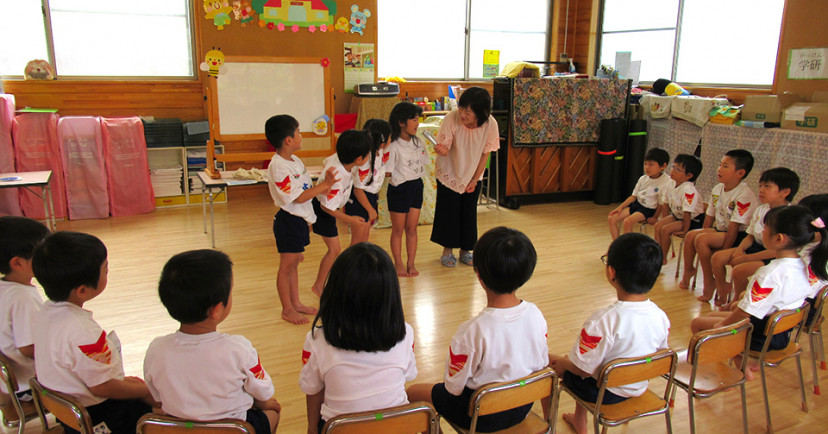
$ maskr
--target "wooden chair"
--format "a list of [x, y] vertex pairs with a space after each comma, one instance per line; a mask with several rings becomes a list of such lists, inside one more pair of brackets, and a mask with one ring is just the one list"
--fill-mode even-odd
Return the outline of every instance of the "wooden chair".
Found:
[[468, 430], [449, 422], [453, 429], [459, 433], [475, 433], [478, 417], [500, 412], [522, 406], [549, 397], [549, 402], [548, 408], [543, 409], [548, 416], [544, 419], [534, 412], [530, 412], [521, 423], [505, 430], [497, 431], [499, 433], [551, 433], [555, 431], [555, 416], [553, 411], [556, 407], [558, 394], [558, 377], [555, 371], [550, 368], [544, 368], [525, 377], [512, 381], [487, 384], [479, 388], [471, 397], [469, 401], [469, 414], [471, 418], [471, 423]]
[[[20, 401], [15, 393], [20, 388], [15, 375], [11, 368], [11, 361], [0, 351], [0, 378], [9, 392], [9, 406], [4, 404], [2, 418], [3, 425], [8, 428], [17, 428], [19, 434], [24, 433], [25, 423], [38, 416], [34, 407], [29, 403], [25, 404]], [[7, 411], [14, 411], [17, 417], [17, 420], [10, 420]]]
[[54, 428], [50, 429], [46, 416], [47, 410], [53, 414], [58, 420], [82, 434], [93, 434], [92, 423], [91, 419], [85, 407], [79, 404], [75, 399], [70, 396], [47, 388], [41, 385], [36, 378], [31, 378], [30, 383], [36, 408], [42, 424], [44, 432], [52, 432]]
[[809, 338], [813, 373], [814, 389], [814, 394], [821, 395], [818, 381], [817, 354], [819, 351], [821, 364], [820, 369], [827, 370], [823, 341], [821, 326], [824, 320], [823, 311], [826, 297], [828, 297], [828, 284], [818, 292], [815, 297], [811, 315], [812, 319], [810, 323], [805, 325], [805, 330]]
[[327, 421], [321, 433], [328, 434], [357, 434], [369, 432], [396, 433], [417, 433], [421, 432], [435, 434], [439, 433], [439, 423], [436, 411], [430, 404], [423, 402], [416, 402], [408, 404], [379, 410], [339, 415]]
[[[765, 366], [777, 367], [785, 360], [792, 357], [796, 358], [798, 372], [799, 376], [803, 411], [808, 412], [801, 362], [801, 348], [798, 343], [798, 339], [801, 332], [810, 307], [809, 302], [804, 302], [799, 308], [788, 310], [777, 311], [769, 317], [764, 332], [766, 339], [761, 351], [750, 351], [749, 356], [759, 361], [767, 421], [767, 430], [769, 434], [773, 432], [765, 371]], [[778, 350], [768, 350], [773, 335], [784, 332], [791, 330], [790, 342], [786, 348]]]
[[743, 357], [740, 366], [734, 367], [728, 363], [735, 356], [748, 354], [753, 326], [747, 318], [735, 324], [696, 333], [691, 339], [687, 350], [678, 353], [679, 361], [676, 369], [672, 397], [670, 403], [672, 407], [676, 387], [680, 387], [687, 392], [690, 423], [690, 432], [695, 434], [694, 398], [705, 398], [710, 397], [724, 390], [739, 386], [741, 393], [743, 428], [744, 434], [748, 433], [745, 381], [748, 357]]
[[203, 422], [181, 419], [170, 416], [149, 413], [141, 417], [138, 421], [136, 431], [139, 434], [234, 434], [242, 433], [249, 434], [256, 434], [254, 427], [244, 420], [232, 419], [224, 419], [207, 422]]
[[[669, 407], [669, 400], [675, 371], [677, 363], [677, 355], [673, 350], [667, 349], [643, 357], [615, 359], [607, 363], [602, 367], [597, 382], [599, 389], [597, 399], [595, 403], [586, 402], [567, 389], [562, 381], [561, 388], [572, 396], [577, 403], [585, 407], [593, 416], [594, 429], [597, 434], [602, 425], [601, 433], [606, 433], [608, 427], [612, 427], [620, 425], [637, 418], [660, 414], [664, 414], [666, 419], [668, 433], [672, 433], [672, 428]], [[642, 396], [629, 398], [622, 402], [615, 404], [602, 404], [603, 398], [607, 388], [621, 386], [661, 377], [667, 377], [667, 382], [663, 398], [648, 389]]]

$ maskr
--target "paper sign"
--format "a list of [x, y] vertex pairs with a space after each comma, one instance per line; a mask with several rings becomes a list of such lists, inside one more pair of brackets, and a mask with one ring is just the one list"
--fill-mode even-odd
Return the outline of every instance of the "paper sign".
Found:
[[484, 50], [483, 63], [483, 77], [488, 78], [497, 76], [499, 71], [499, 50]]
[[639, 83], [640, 74], [641, 66], [641, 60], [631, 61], [630, 65], [629, 78], [633, 80], [632, 85], [636, 87]]
[[344, 82], [345, 92], [353, 93], [355, 85], [375, 82], [375, 76], [374, 71], [375, 65], [374, 44], [348, 43], [344, 43], [344, 52], [343, 56], [344, 64]]
[[794, 49], [790, 50], [788, 61], [788, 79], [828, 79], [828, 69], [826, 69], [826, 62], [828, 59], [828, 48], [805, 48], [803, 49]]
[[618, 73], [618, 77], [622, 79], [630, 78], [631, 52], [616, 52], [615, 63], [615, 68]]

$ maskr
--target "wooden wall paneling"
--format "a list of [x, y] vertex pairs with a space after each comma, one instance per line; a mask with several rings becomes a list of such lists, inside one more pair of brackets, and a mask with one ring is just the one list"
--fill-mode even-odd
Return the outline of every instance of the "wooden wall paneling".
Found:
[[810, 97], [814, 91], [828, 91], [828, 80], [788, 80], [787, 75], [790, 50], [797, 48], [821, 48], [828, 47], [828, 28], [825, 24], [828, 19], [828, 9], [824, 0], [786, 0], [785, 5], [778, 49], [773, 91], [776, 95], [787, 91], [804, 95]]
[[542, 147], [534, 148], [533, 162], [532, 166], [533, 178], [532, 193], [536, 194], [547, 193], [552, 193], [561, 191], [561, 177], [562, 151], [563, 147], [557, 146], [548, 146]]
[[597, 146], [566, 146], [563, 152], [563, 164], [564, 169], [562, 175], [562, 191], [566, 192], [573, 191], [593, 190], [593, 183]]
[[532, 167], [534, 148], [516, 148], [510, 145], [508, 149], [507, 172], [506, 195], [528, 194], [532, 193], [532, 182], [533, 178]]
[[404, 98], [407, 94], [410, 98], [427, 96], [431, 99], [446, 96], [448, 96], [448, 85], [459, 85], [464, 88], [468, 88], [474, 86], [481, 87], [489, 91], [490, 95], [493, 91], [493, 81], [489, 80], [487, 81], [426, 81], [408, 82], [400, 84], [400, 98]]

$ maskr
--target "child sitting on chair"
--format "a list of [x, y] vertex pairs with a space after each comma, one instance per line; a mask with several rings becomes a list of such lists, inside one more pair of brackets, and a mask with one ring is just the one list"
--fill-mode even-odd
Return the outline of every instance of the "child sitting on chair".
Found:
[[[609, 306], [594, 312], [584, 324], [578, 338], [567, 356], [549, 355], [551, 367], [561, 376], [567, 388], [580, 398], [589, 402], [596, 402], [599, 389], [596, 380], [602, 368], [607, 362], [619, 358], [642, 357], [668, 347], [668, 336], [670, 324], [666, 314], [647, 297], [661, 270], [661, 249], [651, 237], [637, 233], [620, 235], [610, 246], [606, 258], [606, 277], [615, 290], [618, 301]], [[603, 398], [603, 404], [614, 404], [642, 394], [646, 391], [648, 383], [643, 382], [608, 388]], [[580, 434], [587, 433], [586, 409], [577, 403], [574, 414], [566, 414], [562, 417]]]
[[661, 248], [663, 257], [662, 265], [666, 265], [671, 235], [684, 236], [688, 231], [701, 228], [703, 219], [704, 206], [703, 201], [696, 189], [695, 182], [703, 167], [702, 163], [696, 156], [685, 154], [677, 154], [670, 171], [670, 177], [676, 183], [673, 187], [665, 189], [660, 202], [667, 207], [666, 216], [658, 221], [654, 227], [654, 238]]
[[635, 186], [631, 195], [622, 203], [609, 213], [608, 220], [611, 237], [614, 241], [619, 235], [619, 225], [623, 223], [624, 233], [632, 232], [633, 226], [637, 223], [647, 220], [650, 224], [654, 224], [657, 217], [656, 212], [659, 202], [659, 197], [662, 193], [672, 182], [671, 177], [664, 173], [669, 161], [669, 155], [665, 150], [658, 148], [650, 148], [644, 156], [644, 174], [639, 179]]
[[[462, 324], [452, 339], [443, 384], [414, 384], [407, 389], [410, 401], [431, 401], [439, 414], [456, 425], [470, 429], [469, 400], [477, 389], [489, 383], [517, 380], [543, 368], [548, 364], [547, 325], [545, 318], [535, 304], [518, 298], [515, 292], [531, 277], [537, 261], [537, 253], [527, 236], [512, 228], [498, 227], [488, 231], [477, 241], [473, 266], [487, 297], [487, 307], [474, 318]], [[477, 429], [482, 432], [498, 431], [519, 424], [531, 410], [532, 404], [477, 418]]]
[[162, 403], [162, 410], [169, 415], [185, 419], [208, 421], [226, 418], [245, 420], [255, 428], [257, 434], [267, 434], [275, 432], [282, 406], [273, 397], [274, 387], [271, 379], [260, 363], [257, 352], [245, 337], [217, 332], [217, 327], [231, 312], [233, 279], [231, 259], [222, 252], [207, 249], [183, 252], [172, 257], [164, 266], [158, 285], [159, 296], [171, 317], [181, 323], [179, 330], [172, 334], [156, 338], [149, 344], [144, 361], [144, 377], [154, 398]]

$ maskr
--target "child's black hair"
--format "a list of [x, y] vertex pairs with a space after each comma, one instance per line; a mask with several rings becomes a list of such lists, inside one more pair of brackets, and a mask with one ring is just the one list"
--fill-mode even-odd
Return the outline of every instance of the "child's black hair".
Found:
[[689, 181], [694, 183], [700, 174], [703, 168], [703, 164], [699, 158], [693, 155], [685, 154], [677, 154], [674, 160], [674, 164], [681, 164], [683, 168], [685, 173], [688, 173], [692, 175]]
[[354, 245], [344, 250], [336, 259], [332, 266], [320, 300], [320, 307], [312, 325], [312, 333], [321, 328], [328, 343], [333, 346], [345, 350], [373, 352], [388, 351], [405, 337], [405, 324], [398, 277], [393, 263], [388, 255], [382, 248], [370, 243], [363, 242]]
[[734, 149], [726, 152], [725, 155], [733, 160], [734, 164], [736, 170], [744, 170], [744, 175], [742, 179], [747, 178], [751, 171], [753, 167], [754, 163], [754, 158], [752, 154], [748, 151], [743, 149]]
[[347, 130], [342, 133], [337, 140], [336, 145], [336, 153], [341, 164], [352, 164], [357, 158], [367, 156], [371, 149], [371, 137], [367, 132], [360, 130]]
[[10, 263], [13, 258], [18, 257], [25, 259], [31, 259], [35, 248], [49, 233], [49, 229], [41, 223], [35, 220], [24, 217], [12, 216], [4, 216], [0, 218], [0, 274], [8, 274], [12, 271]]
[[491, 97], [486, 89], [479, 87], [471, 87], [462, 92], [458, 102], [458, 107], [465, 108], [470, 108], [475, 114], [477, 118], [477, 126], [479, 127], [488, 121], [491, 111]]
[[662, 251], [658, 244], [649, 236], [639, 233], [628, 233], [620, 236], [609, 245], [607, 257], [607, 265], [613, 267], [616, 273], [616, 279], [624, 291], [631, 294], [647, 294], [654, 284], [661, 270], [662, 264]]
[[770, 182], [776, 185], [779, 190], [788, 189], [791, 191], [786, 198], [787, 202], [793, 202], [793, 199], [798, 191], [800, 184], [800, 180], [797, 174], [793, 170], [783, 167], [777, 167], [764, 171], [760, 176], [759, 182]]
[[101, 276], [101, 268], [107, 258], [107, 249], [101, 240], [90, 234], [66, 231], [61, 231], [52, 234], [36, 247], [33, 256], [32, 265], [35, 276], [49, 299], [55, 301], [66, 301], [69, 297], [72, 290], [84, 285], [88, 287], [97, 289], [98, 283]]
[[496, 293], [503, 294], [513, 293], [526, 282], [532, 275], [537, 262], [537, 253], [532, 243], [527, 236], [518, 230], [501, 226], [491, 229], [482, 235], [475, 245], [474, 252], [474, 267], [481, 281], [486, 288]]
[[171, 317], [180, 322], [186, 324], [198, 323], [208, 318], [208, 309], [220, 303], [226, 306], [229, 300], [232, 287], [232, 262], [226, 253], [210, 249], [202, 249], [183, 252], [175, 255], [168, 260], [163, 269], [158, 284], [158, 292], [162, 303], [166, 308]]
[[[799, 205], [808, 208], [811, 212], [815, 220], [819, 218], [824, 226], [828, 220], [828, 194], [822, 193], [824, 194], [818, 194], [810, 195], [800, 200]], [[826, 236], [824, 232], [821, 239], [825, 240]], [[813, 261], [813, 251], [810, 259]]]
[[298, 120], [289, 115], [284, 114], [272, 116], [265, 122], [265, 134], [268, 141], [276, 150], [280, 149], [285, 139], [294, 135], [299, 126]]
[[387, 142], [391, 135], [391, 125], [386, 121], [382, 119], [370, 119], [365, 124], [363, 128], [364, 131], [368, 132], [371, 137], [370, 163], [369, 170], [370, 175], [365, 185], [371, 185], [374, 179], [373, 174], [376, 156], [377, 153], [383, 144]]
[[763, 224], [775, 234], [785, 234], [791, 242], [785, 248], [798, 250], [815, 239], [816, 232], [821, 235], [819, 243], [812, 249], [810, 259], [810, 266], [815, 275], [822, 280], [828, 280], [828, 271], [826, 267], [828, 263], [828, 239], [823, 219], [821, 225], [808, 207], [798, 205], [774, 207], [766, 213]]
[[670, 159], [669, 154], [665, 149], [654, 147], [647, 150], [644, 157], [644, 161], [652, 161], [656, 162], [660, 166], [664, 166], [669, 164]]
[[399, 138], [401, 133], [401, 123], [404, 123], [411, 119], [415, 119], [422, 115], [423, 109], [419, 106], [407, 101], [403, 101], [395, 105], [389, 116], [389, 121], [392, 130], [391, 137], [392, 141], [393, 141]]

